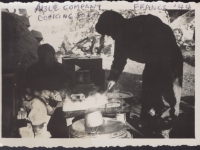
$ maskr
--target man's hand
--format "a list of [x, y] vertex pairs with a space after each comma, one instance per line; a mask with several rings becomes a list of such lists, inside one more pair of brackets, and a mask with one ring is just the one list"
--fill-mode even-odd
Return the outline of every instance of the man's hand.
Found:
[[23, 109], [25, 108], [20, 108], [20, 111], [18, 111], [17, 119], [19, 120], [22, 119], [26, 119], [27, 117], [27, 112]]
[[58, 102], [56, 107], [63, 107], [63, 101], [59, 101], [61, 102]]
[[58, 102], [62, 101], [62, 98], [59, 92], [57, 91], [55, 91], [51, 93], [51, 98], [56, 101], [60, 101]]
[[109, 81], [108, 82], [107, 88], [109, 91], [112, 87], [113, 89], [113, 87], [116, 83], [116, 81], [111, 80]]

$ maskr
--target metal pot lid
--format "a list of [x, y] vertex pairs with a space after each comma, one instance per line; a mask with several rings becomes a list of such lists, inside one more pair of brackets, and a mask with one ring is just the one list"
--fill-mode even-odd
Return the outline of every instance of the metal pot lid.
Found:
[[[93, 137], [102, 138], [115, 138], [121, 136], [127, 132], [125, 124], [124, 124], [121, 122], [111, 118], [108, 118], [104, 117], [104, 123], [100, 126], [97, 129], [96, 127], [94, 128], [85, 127], [85, 124], [84, 119], [79, 120], [73, 123], [71, 127], [70, 128], [70, 134], [71, 134], [76, 137], [81, 138], [89, 138]], [[91, 134], [92, 130], [93, 131], [96, 130], [96, 133]]]
[[133, 97], [133, 94], [129, 92], [125, 92], [121, 91], [123, 92], [111, 93], [106, 93], [106, 96], [110, 99], [124, 99]]

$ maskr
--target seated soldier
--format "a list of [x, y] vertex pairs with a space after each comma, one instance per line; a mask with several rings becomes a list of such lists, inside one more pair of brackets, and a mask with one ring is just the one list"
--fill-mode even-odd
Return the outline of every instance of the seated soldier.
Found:
[[[37, 62], [29, 67], [26, 74], [26, 81], [33, 91], [36, 89], [45, 89], [51, 91], [60, 92], [61, 96], [63, 100], [68, 92], [69, 94], [73, 87], [71, 78], [69, 77], [67, 73], [64, 69], [63, 65], [57, 62], [55, 56], [55, 50], [51, 45], [47, 44], [42, 44], [44, 45], [39, 46], [37, 51], [38, 57], [38, 62]], [[66, 123], [65, 119], [62, 115], [62, 108], [60, 107], [55, 110], [55, 112], [48, 115], [52, 115], [48, 125], [48, 131], [49, 129], [53, 137], [57, 138], [60, 137], [66, 137], [61, 130], [66, 130]], [[53, 100], [49, 100], [49, 104], [52, 106], [56, 106], [58, 104]]]
[[[62, 99], [59, 93], [56, 94], [50, 91], [46, 90], [35, 90], [33, 93], [29, 88], [25, 88], [23, 94], [23, 105], [19, 112], [17, 118], [22, 121], [22, 120], [27, 119], [27, 121], [25, 121], [25, 129], [20, 128], [19, 131], [22, 138], [27, 137], [43, 138], [47, 138], [51, 136], [49, 132], [47, 132], [46, 123], [47, 123], [48, 115], [47, 117], [48, 114], [52, 115], [54, 112], [56, 108], [61, 106], [62, 100]], [[51, 107], [49, 104], [48, 99], [50, 99], [50, 97], [56, 101], [59, 101], [56, 106], [56, 107]], [[26, 133], [29, 132], [28, 134]], [[27, 128], [26, 126], [27, 124]]]

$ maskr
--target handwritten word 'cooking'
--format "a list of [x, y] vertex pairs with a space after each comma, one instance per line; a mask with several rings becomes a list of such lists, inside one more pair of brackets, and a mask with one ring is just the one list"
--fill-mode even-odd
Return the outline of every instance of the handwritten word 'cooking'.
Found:
[[55, 11], [53, 12], [60, 10], [60, 9], [67, 10], [76, 10], [74, 9], [78, 10], [93, 9], [101, 10], [101, 5], [97, 4], [86, 4], [88, 3], [82, 4], [78, 4], [64, 5], [61, 7], [60, 8], [57, 4], [49, 5], [44, 5], [40, 3], [38, 3], [37, 7], [35, 9], [35, 13], [39, 11], [40, 12], [48, 12], [48, 11], [50, 12]]
[[[38, 15], [38, 21], [45, 21], [53, 19], [61, 19], [61, 18], [65, 19], [69, 18], [67, 19], [72, 19], [74, 18], [72, 13], [66, 14], [62, 14], [56, 13], [58, 14], [43, 15]], [[80, 19], [85, 17], [90, 18], [98, 18], [100, 16], [99, 12], [90, 12], [86, 13], [78, 12], [76, 18], [76, 19]]]

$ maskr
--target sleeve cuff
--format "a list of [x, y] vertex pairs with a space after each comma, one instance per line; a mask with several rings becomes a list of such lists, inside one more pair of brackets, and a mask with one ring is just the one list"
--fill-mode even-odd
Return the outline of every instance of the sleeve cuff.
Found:
[[121, 72], [115, 69], [111, 69], [110, 73], [107, 79], [108, 80], [110, 80], [117, 81], [119, 77], [121, 74]]
[[27, 120], [25, 119], [19, 119], [21, 120], [17, 120], [17, 124], [18, 128], [25, 127], [27, 126]]

